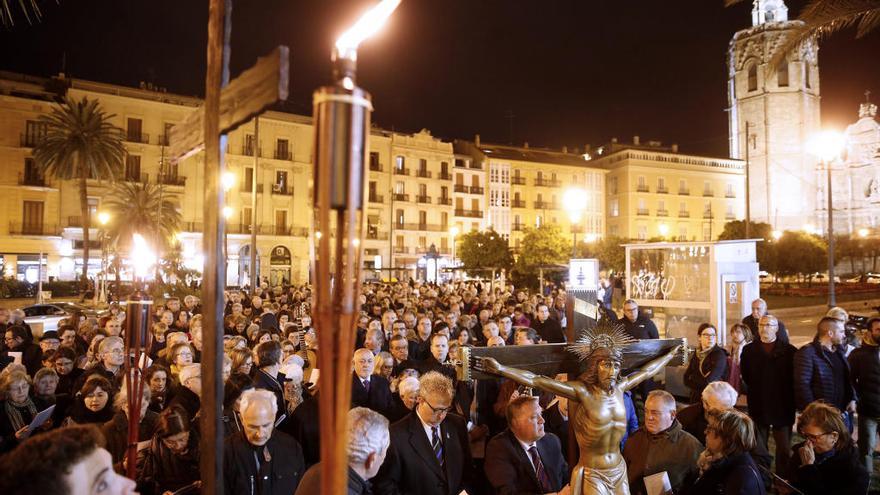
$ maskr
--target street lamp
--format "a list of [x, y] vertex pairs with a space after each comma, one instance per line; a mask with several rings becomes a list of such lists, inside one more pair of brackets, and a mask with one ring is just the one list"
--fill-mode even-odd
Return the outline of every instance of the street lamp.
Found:
[[586, 191], [580, 188], [573, 187], [566, 190], [563, 195], [563, 207], [567, 212], [572, 225], [573, 242], [572, 249], [572, 258], [577, 258], [577, 224], [580, 222], [583, 212], [587, 205], [587, 198]]
[[826, 170], [827, 216], [828, 256], [828, 285], [829, 289], [828, 300], [828, 307], [836, 306], [834, 271], [834, 244], [833, 211], [831, 170], [832, 162], [839, 158], [845, 143], [844, 135], [834, 131], [824, 131], [812, 137], [807, 146], [808, 152], [819, 158], [821, 165]]
[[225, 192], [231, 190], [235, 183], [235, 175], [231, 172], [226, 171], [221, 176], [221, 184]]
[[313, 272], [314, 276], [313, 320], [319, 341], [319, 360], [321, 364], [321, 392], [318, 396], [321, 438], [328, 440], [321, 445], [321, 493], [335, 494], [345, 492], [348, 466], [346, 422], [351, 400], [351, 368], [345, 364], [355, 340], [354, 332], [357, 321], [361, 283], [363, 244], [351, 241], [362, 238], [364, 225], [365, 165], [369, 150], [370, 116], [373, 108], [369, 93], [356, 85], [357, 50], [361, 42], [376, 32], [399, 4], [401, 0], [384, 0], [367, 12], [346, 32], [338, 39], [332, 53], [334, 83], [319, 88], [313, 93], [314, 133], [314, 229], [327, 235], [314, 238]]
[[97, 214], [98, 221], [101, 226], [100, 232], [99, 232], [101, 240], [101, 274], [100, 287], [98, 293], [98, 301], [101, 303], [107, 303], [106, 284], [107, 276], [106, 272], [107, 268], [107, 243], [106, 226], [110, 219], [110, 214], [104, 211], [102, 211]]
[[455, 281], [456, 259], [456, 251], [457, 237], [460, 232], [458, 226], [453, 226], [449, 228], [449, 233], [452, 237], [452, 249], [451, 253], [452, 257], [452, 278], [453, 282]]

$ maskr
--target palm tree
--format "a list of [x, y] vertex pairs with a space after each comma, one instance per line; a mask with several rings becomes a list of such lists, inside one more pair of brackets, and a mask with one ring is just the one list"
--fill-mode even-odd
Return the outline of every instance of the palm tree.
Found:
[[[41, 21], [42, 13], [36, 0], [17, 0], [16, 3], [19, 9], [30, 24]], [[6, 28], [11, 28], [14, 24], [13, 13], [11, 4], [12, 0], [0, 0], [0, 25]], [[34, 19], [32, 20], [31, 15]]]
[[[810, 0], [797, 19], [804, 23], [777, 48], [770, 65], [769, 69], [775, 69], [776, 65], [784, 59], [786, 55], [809, 39], [819, 39], [850, 27], [856, 26], [856, 38], [861, 38], [880, 25], [880, 0]], [[744, 0], [725, 0], [725, 6], [741, 3]]]
[[124, 248], [130, 243], [133, 234], [138, 233], [148, 239], [157, 239], [160, 244], [155, 248], [162, 249], [171, 247], [174, 238], [180, 228], [182, 217], [174, 202], [170, 201], [162, 186], [157, 184], [120, 182], [113, 185], [108, 198], [103, 205], [112, 219], [107, 231], [111, 243]]
[[89, 260], [90, 220], [87, 183], [87, 179], [114, 179], [122, 173], [126, 152], [123, 143], [123, 131], [109, 122], [116, 115], [107, 115], [97, 100], [84, 98], [79, 102], [68, 97], [49, 114], [40, 117], [40, 121], [46, 124], [46, 136], [34, 151], [34, 159], [43, 174], [61, 180], [78, 180], [83, 232], [83, 264], [82, 279], [86, 280]]

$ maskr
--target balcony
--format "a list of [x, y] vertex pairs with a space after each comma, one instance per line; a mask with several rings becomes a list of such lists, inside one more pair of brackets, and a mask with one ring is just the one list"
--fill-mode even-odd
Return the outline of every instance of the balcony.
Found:
[[703, 193], [703, 197], [714, 197], [714, 192], [711, 190], [704, 190]]
[[517, 199], [513, 199], [511, 202], [511, 207], [514, 208], [526, 208], [526, 202], [525, 200]]
[[[247, 145], [249, 144], [243, 144], [241, 150], [241, 155], [254, 157], [255, 148], [253, 144]], [[262, 151], [260, 147], [257, 151], [259, 153], [259, 157], [262, 157]]]
[[637, 209], [637, 215], [640, 216], [648, 216], [649, 214], [649, 210], [647, 209], [643, 209], [639, 208], [641, 209]]
[[149, 134], [145, 133], [139, 133], [128, 130], [125, 134], [125, 140], [129, 142], [145, 144], [149, 144]]
[[123, 178], [124, 182], [143, 183], [148, 183], [148, 174], [144, 173], [136, 174], [138, 173], [126, 173]]
[[690, 193], [689, 189], [679, 189], [678, 192], [679, 195], [690, 195]]
[[173, 186], [185, 186], [186, 181], [186, 177], [181, 175], [173, 174], [161, 174], [157, 176], [157, 181], [159, 184]]
[[368, 197], [368, 201], [374, 203], [383, 203], [384, 201], [384, 196], [376, 194], [370, 194]]
[[534, 208], [537, 209], [557, 209], [557, 205], [554, 203], [549, 202], [545, 201], [535, 201], [534, 204]]
[[470, 191], [470, 187], [466, 185], [462, 184], [455, 184], [453, 190], [458, 193], [467, 193]]
[[649, 189], [647, 185], [637, 185], [636, 191], [645, 193], [649, 192]]
[[386, 232], [370, 231], [369, 227], [366, 235], [366, 239], [371, 240], [378, 240], [387, 241], [389, 238], [389, 234]]
[[[289, 236], [304, 237], [308, 237], [308, 228], [304, 227], [297, 227], [286, 225], [257, 225], [257, 233], [264, 235]], [[245, 226], [246, 233], [250, 233], [250, 226]]]
[[668, 217], [669, 215], [669, 211], [664, 209], [660, 210], [658, 208], [656, 215], [656, 216], [661, 217]]
[[526, 181], [525, 177], [519, 176], [512, 176], [510, 179], [512, 185], [526, 185]]
[[736, 193], [731, 191], [729, 191], [725, 193], [725, 198], [727, 198], [731, 199], [736, 198]]
[[431, 202], [431, 198], [432, 197], [428, 196], [417, 195], [416, 198], [416, 202], [419, 203], [426, 204], [430, 204]]
[[725, 214], [725, 220], [734, 220], [736, 217], [734, 213], [729, 212]]
[[287, 150], [281, 149], [276, 149], [274, 153], [274, 159], [278, 160], [293, 161], [293, 156], [292, 152]]
[[661, 194], [668, 194], [669, 191], [668, 188], [658, 186], [656, 192], [656, 193]]
[[404, 246], [394, 246], [393, 250], [394, 254], [407, 254], [410, 252], [409, 248], [408, 248]]
[[409, 195], [407, 194], [399, 193], [395, 193], [391, 196], [394, 201], [409, 201]]
[[703, 219], [712, 219], [714, 218], [713, 213], [712, 211], [704, 211], [703, 214]]
[[455, 209], [455, 216], [464, 217], [479, 218], [483, 218], [483, 212], [480, 210], [475, 210]]
[[34, 173], [24, 173], [26, 174], [18, 173], [18, 185], [23, 186], [48, 187], [44, 177], [38, 174]]
[[454, 163], [454, 167], [457, 168], [467, 168], [467, 163], [465, 160], [459, 159], [455, 159]]
[[420, 178], [428, 178], [428, 179], [432, 178], [432, 174], [429, 170], [418, 169], [416, 172], [416, 176]]
[[396, 230], [410, 230], [428, 232], [444, 232], [447, 230], [444, 226], [439, 224], [417, 223], [398, 223], [400, 222], [394, 224]]
[[452, 204], [452, 198], [450, 197], [442, 197], [438, 198], [437, 203], [438, 205], [442, 205], [451, 206]]
[[293, 196], [293, 187], [285, 184], [272, 184], [272, 194], [277, 195], [289, 196]]
[[395, 168], [394, 171], [394, 175], [401, 175], [406, 176], [410, 175], [410, 169], [408, 168]]
[[475, 186], [471, 186], [470, 189], [470, 193], [473, 194], [483, 195], [484, 193], [484, 189], [483, 187]]
[[52, 225], [41, 223], [32, 223], [10, 222], [9, 227], [9, 235], [27, 235], [50, 236], [56, 236], [60, 235], [60, 230], [57, 225]]
[[440, 180], [450, 180], [452, 179], [452, 175], [448, 172], [442, 172], [442, 170], [438, 176], [439, 181]]
[[369, 170], [371, 171], [378, 172], [382, 172], [383, 170], [381, 163], [371, 161], [369, 165]]
[[515, 223], [511, 225], [511, 230], [514, 231], [522, 231], [524, 228], [524, 224], [519, 223]]
[[[251, 193], [252, 191], [252, 184], [243, 183], [240, 187], [240, 191], [246, 193]], [[256, 188], [256, 192], [259, 194], [263, 193], [263, 184], [257, 184]]]
[[471, 162], [468, 168], [475, 170], [482, 170], [482, 163], [480, 162]]
[[535, 181], [535, 186], [540, 187], [559, 187], [562, 183], [558, 180], [549, 179], [541, 178], [537, 178]]
[[689, 212], [687, 211], [679, 211], [678, 213], [678, 217], [681, 218], [689, 218], [690, 216]]
[[157, 136], [157, 144], [161, 146], [170, 146], [170, 136], [166, 134], [167, 135], [161, 135]]
[[33, 148], [39, 145], [45, 137], [45, 135], [24, 134], [20, 134], [20, 146], [22, 147]]

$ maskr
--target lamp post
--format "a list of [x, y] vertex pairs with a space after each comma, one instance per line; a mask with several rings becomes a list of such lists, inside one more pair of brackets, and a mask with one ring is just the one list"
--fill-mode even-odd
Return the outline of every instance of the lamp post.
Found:
[[832, 164], [840, 155], [844, 146], [844, 136], [834, 131], [823, 131], [812, 138], [806, 147], [809, 152], [820, 159], [820, 167], [825, 169], [826, 174], [827, 214], [828, 258], [828, 307], [836, 307], [834, 261], [834, 252], [835, 246], [833, 222], [833, 208], [831, 170]]
[[102, 211], [97, 214], [97, 218], [101, 227], [99, 234], [101, 241], [101, 273], [100, 286], [98, 289], [98, 302], [103, 303], [107, 303], [106, 285], [107, 273], [106, 275], [107, 265], [107, 243], [106, 226], [110, 219], [109, 213]]
[[313, 316], [319, 342], [318, 359], [321, 364], [321, 390], [318, 396], [320, 416], [321, 493], [337, 494], [346, 492], [348, 462], [346, 421], [351, 399], [351, 369], [347, 364], [355, 338], [354, 329], [359, 308], [362, 244], [355, 241], [363, 237], [365, 181], [364, 173], [368, 150], [368, 142], [372, 104], [369, 94], [355, 84], [358, 45], [377, 30], [399, 5], [400, 0], [384, 0], [363, 15], [357, 23], [337, 40], [332, 55], [334, 84], [318, 88], [313, 95], [315, 143], [314, 176], [314, 229], [324, 235], [314, 235], [314, 297]]
[[567, 212], [572, 225], [571, 227], [573, 236], [572, 254], [572, 258], [577, 258], [577, 224], [580, 222], [583, 212], [587, 205], [587, 201], [586, 192], [582, 189], [573, 187], [566, 190], [563, 195], [563, 207]]
[[452, 281], [455, 282], [456, 264], [456, 251], [457, 237], [459, 233], [459, 229], [456, 225], [449, 228], [449, 233], [452, 237], [452, 248], [451, 252], [452, 260], [451, 267], [452, 265]]

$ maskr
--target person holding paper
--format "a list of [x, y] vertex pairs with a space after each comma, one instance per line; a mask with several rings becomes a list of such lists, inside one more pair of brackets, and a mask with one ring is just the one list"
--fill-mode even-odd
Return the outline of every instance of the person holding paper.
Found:
[[6, 328], [4, 339], [6, 354], [13, 353], [21, 353], [21, 362], [27, 369], [28, 374], [32, 376], [42, 367], [42, 351], [39, 345], [33, 343], [29, 338], [29, 332], [24, 326], [14, 325]]
[[29, 426], [34, 418], [46, 406], [38, 399], [30, 398], [31, 378], [22, 371], [11, 371], [6, 374], [0, 384], [0, 392], [6, 399], [0, 402], [0, 454], [8, 452], [35, 433]]

